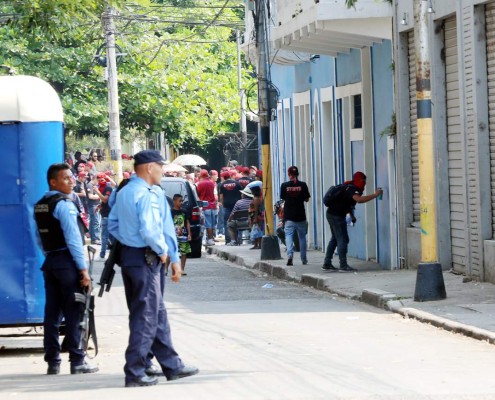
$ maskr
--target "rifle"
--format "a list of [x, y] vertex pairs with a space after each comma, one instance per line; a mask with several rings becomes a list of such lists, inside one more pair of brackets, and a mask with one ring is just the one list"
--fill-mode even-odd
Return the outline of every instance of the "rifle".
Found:
[[[94, 345], [95, 353], [93, 357], [98, 354], [98, 346], [96, 332], [94, 313], [95, 301], [92, 291], [92, 284], [91, 287], [85, 290], [85, 293], [75, 293], [75, 301], [81, 303], [82, 310], [80, 323], [81, 333], [79, 348], [87, 352], [90, 337]], [[89, 272], [90, 278], [92, 274], [93, 265], [96, 249], [88, 245]]]
[[122, 246], [119, 241], [115, 240], [113, 244], [108, 257], [104, 264], [104, 267], [98, 283], [101, 286], [97, 297], [102, 297], [104, 291], [109, 292], [112, 286], [113, 281], [115, 274], [115, 265], [120, 265], [120, 255]]

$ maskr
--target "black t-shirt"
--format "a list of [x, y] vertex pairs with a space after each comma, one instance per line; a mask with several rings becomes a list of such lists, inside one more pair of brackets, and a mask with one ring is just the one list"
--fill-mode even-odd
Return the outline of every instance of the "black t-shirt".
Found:
[[74, 192], [76, 193], [80, 193], [84, 192], [86, 195], [85, 197], [78, 197], [80, 200], [84, 208], [86, 213], [87, 213], [88, 209], [88, 200], [85, 186], [86, 184], [84, 181], [83, 183], [78, 180], [76, 181], [76, 185], [74, 188]]
[[305, 201], [311, 197], [306, 183], [298, 180], [292, 181], [285, 182], [281, 185], [280, 196], [285, 202], [284, 205], [284, 220], [296, 222], [301, 222], [306, 220], [305, 207], [304, 205]]
[[[101, 208], [100, 213], [102, 217], [108, 217], [111, 209], [107, 201], [106, 203], [104, 202], [101, 203]], [[101, 193], [104, 196], [110, 196], [113, 190], [112, 187], [107, 185], [103, 190]]]
[[[86, 185], [87, 195], [96, 195], [96, 193], [94, 193], [93, 185], [91, 182], [87, 182]], [[88, 206], [93, 206], [101, 204], [99, 198], [94, 200], [88, 197], [87, 200]]]
[[186, 222], [188, 219], [187, 212], [183, 209], [178, 210], [174, 208], [171, 208], [171, 212], [175, 229], [175, 233], [177, 237], [186, 237], [186, 239], [188, 235], [187, 226], [187, 222]]
[[225, 208], [232, 209], [237, 201], [241, 199], [241, 195], [240, 191], [242, 187], [239, 182], [231, 179], [228, 179], [221, 183], [219, 189], [219, 194], [223, 194], [223, 204]]
[[253, 181], [251, 178], [247, 177], [242, 177], [237, 180], [241, 186], [243, 188], [244, 188], [250, 183]]
[[329, 207], [327, 211], [331, 214], [345, 217], [347, 214], [352, 212], [356, 204], [356, 202], [353, 198], [354, 195], [362, 195], [363, 192], [358, 189], [355, 185], [351, 184], [347, 184], [346, 189], [341, 196], [338, 197], [339, 200], [338, 203], [331, 207]]

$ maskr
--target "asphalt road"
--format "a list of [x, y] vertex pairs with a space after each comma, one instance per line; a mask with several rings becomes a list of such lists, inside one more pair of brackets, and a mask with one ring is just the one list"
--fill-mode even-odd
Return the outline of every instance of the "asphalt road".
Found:
[[[14, 338], [0, 337], [0, 345], [7, 348], [0, 352], [0, 399], [61, 399], [68, 400], [91, 399], [217, 399], [278, 399], [282, 400], [355, 399], [495, 399], [495, 347], [357, 303], [339, 299], [324, 293], [274, 280], [272, 288], [263, 288], [269, 279], [212, 258], [188, 261], [187, 274], [179, 285], [167, 281], [166, 299], [175, 345], [183, 360], [201, 368], [200, 374], [194, 377], [168, 383], [163, 379], [158, 386], [146, 388], [124, 388], [123, 363], [127, 337], [127, 313], [121, 281], [117, 279], [114, 288], [97, 302], [97, 320], [101, 351], [95, 361], [100, 367], [100, 373], [84, 376], [70, 376], [65, 354], [61, 376], [45, 376], [46, 366], [39, 351], [40, 337]], [[21, 346], [25, 350], [8, 350]]]

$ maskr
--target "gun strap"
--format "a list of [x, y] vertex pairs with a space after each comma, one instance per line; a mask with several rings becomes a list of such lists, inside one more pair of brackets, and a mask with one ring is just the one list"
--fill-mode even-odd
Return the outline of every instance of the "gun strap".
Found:
[[97, 356], [98, 352], [98, 343], [96, 329], [94, 312], [95, 304], [95, 298], [92, 294], [90, 301], [91, 306], [89, 307], [88, 320], [88, 334], [87, 338], [86, 349], [88, 349], [90, 340], [92, 341], [94, 349], [94, 356], [88, 356], [89, 358], [93, 358]]

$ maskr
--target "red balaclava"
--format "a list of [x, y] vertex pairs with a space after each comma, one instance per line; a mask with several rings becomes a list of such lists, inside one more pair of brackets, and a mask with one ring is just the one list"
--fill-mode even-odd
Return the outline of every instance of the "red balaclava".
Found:
[[355, 186], [361, 191], [364, 191], [366, 183], [366, 175], [363, 173], [359, 171], [355, 172], [357, 173], [354, 173], [352, 181], [347, 181], [346, 184], [351, 183]]
[[101, 173], [100, 172], [97, 176], [98, 182], [98, 188], [101, 193], [105, 188], [107, 184], [107, 182], [105, 174]]

